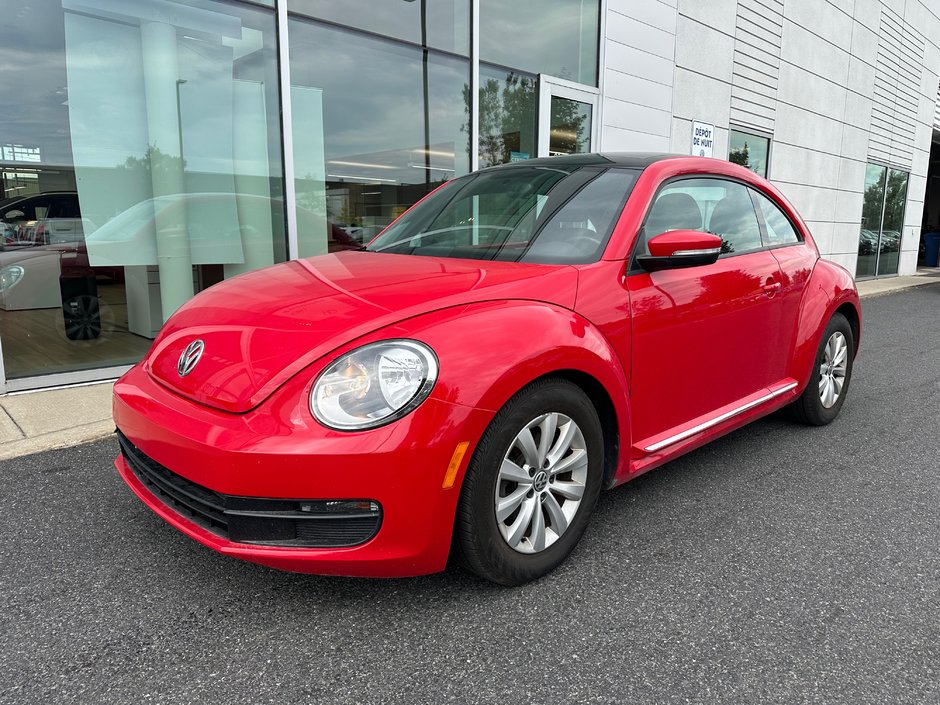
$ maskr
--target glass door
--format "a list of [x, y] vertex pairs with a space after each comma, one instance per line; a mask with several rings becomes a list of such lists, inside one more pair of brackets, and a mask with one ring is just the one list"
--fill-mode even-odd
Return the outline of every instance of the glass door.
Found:
[[598, 90], [553, 77], [542, 75], [539, 77], [538, 152], [539, 157], [588, 152], [595, 149], [598, 128], [596, 119], [598, 99]]
[[890, 276], [898, 273], [902, 231], [909, 173], [873, 164], [867, 165], [856, 274], [856, 278]]

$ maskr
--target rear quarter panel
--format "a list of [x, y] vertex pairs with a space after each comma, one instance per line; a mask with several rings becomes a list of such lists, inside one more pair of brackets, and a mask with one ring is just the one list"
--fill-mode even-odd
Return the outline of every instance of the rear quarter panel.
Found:
[[826, 326], [833, 315], [842, 308], [846, 313], [854, 311], [856, 322], [855, 354], [859, 348], [861, 328], [861, 309], [854, 279], [848, 271], [836, 264], [824, 259], [819, 259], [811, 275], [804, 294], [791, 359], [790, 375], [800, 383], [800, 390], [804, 389], [810, 380], [817, 350]]

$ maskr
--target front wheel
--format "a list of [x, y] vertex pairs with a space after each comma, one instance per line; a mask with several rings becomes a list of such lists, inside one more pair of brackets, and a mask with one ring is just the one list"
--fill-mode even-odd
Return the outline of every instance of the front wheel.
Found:
[[805, 424], [819, 426], [829, 424], [838, 415], [847, 394], [852, 373], [854, 356], [854, 338], [851, 326], [846, 318], [837, 312], [830, 320], [823, 334], [810, 381], [803, 393], [790, 407], [791, 414], [795, 420]]
[[465, 565], [483, 578], [506, 585], [520, 585], [550, 572], [568, 556], [583, 534], [600, 493], [604, 462], [604, 441], [600, 423], [594, 405], [580, 388], [567, 380], [552, 379], [536, 382], [519, 392], [498, 414], [487, 429], [471, 461], [462, 487], [455, 528], [456, 545]]

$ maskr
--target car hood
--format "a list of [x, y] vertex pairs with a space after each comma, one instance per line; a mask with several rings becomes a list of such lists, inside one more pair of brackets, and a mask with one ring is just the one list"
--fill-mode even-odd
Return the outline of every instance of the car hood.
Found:
[[[230, 279], [209, 288], [180, 308], [167, 322], [143, 364], [158, 382], [197, 402], [226, 411], [240, 413], [254, 408], [295, 374], [330, 351], [378, 329], [430, 311], [476, 302], [509, 299], [541, 300], [572, 309], [576, 293], [578, 272], [573, 266], [491, 262], [348, 251], [285, 263]], [[205, 343], [201, 358], [188, 374], [181, 376], [178, 367], [182, 352], [197, 338]]]

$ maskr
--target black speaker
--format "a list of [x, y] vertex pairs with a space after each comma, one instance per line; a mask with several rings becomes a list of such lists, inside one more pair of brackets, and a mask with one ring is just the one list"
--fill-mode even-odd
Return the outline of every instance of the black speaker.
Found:
[[101, 330], [101, 321], [96, 279], [93, 274], [81, 276], [60, 277], [60, 286], [63, 312], [64, 316], [64, 327], [67, 338], [71, 340], [87, 340], [99, 337]]

